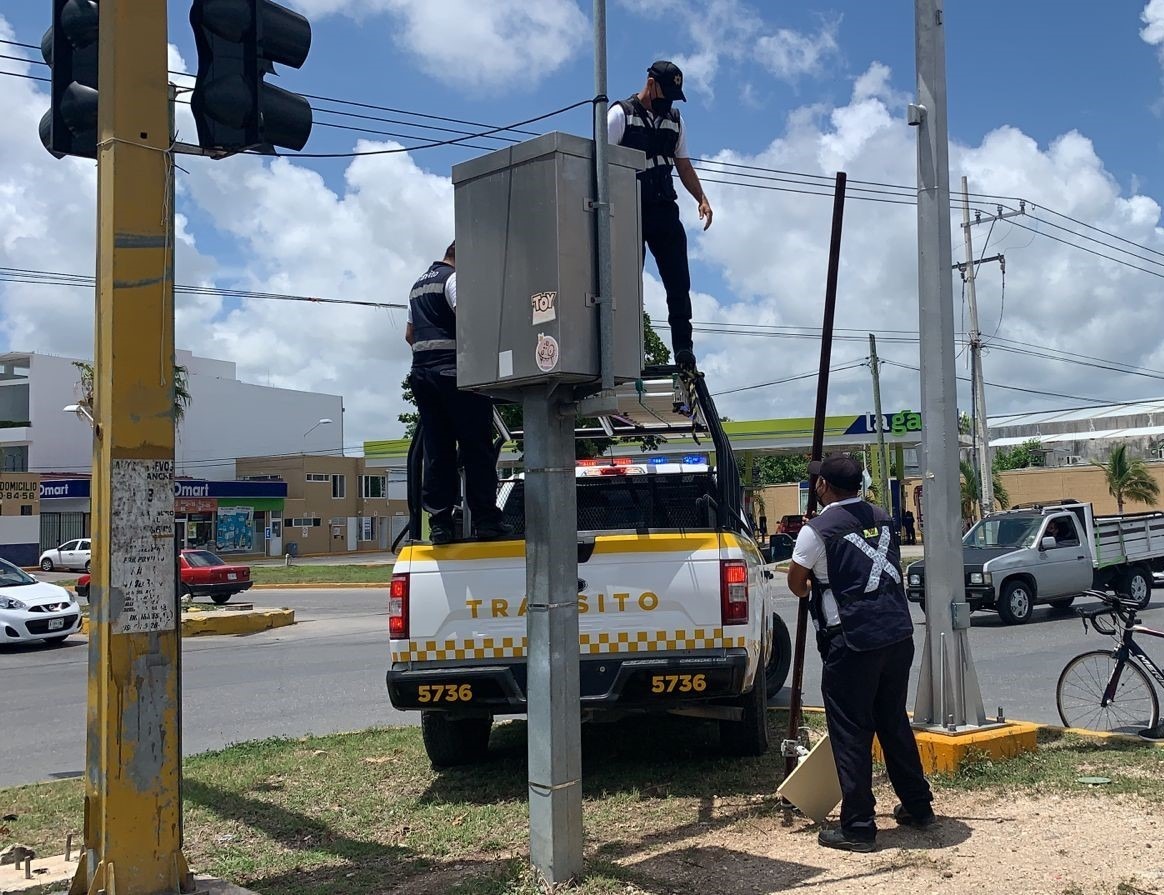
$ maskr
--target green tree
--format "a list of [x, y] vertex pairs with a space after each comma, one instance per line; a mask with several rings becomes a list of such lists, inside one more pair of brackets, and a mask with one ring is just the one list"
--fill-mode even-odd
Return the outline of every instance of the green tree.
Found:
[[1092, 463], [1095, 467], [1103, 469], [1110, 494], [1116, 499], [1119, 514], [1124, 512], [1125, 500], [1151, 505], [1156, 502], [1160, 494], [1160, 489], [1143, 459], [1127, 457], [1127, 445], [1120, 445], [1112, 448], [1106, 463]]
[[1038, 438], [1033, 438], [1011, 448], [1001, 448], [995, 451], [992, 462], [992, 466], [995, 472], [1031, 467], [1040, 467], [1044, 465], [1045, 454], [1041, 442]]
[[808, 473], [807, 468], [809, 460], [809, 454], [781, 454], [761, 457], [756, 459], [755, 464], [754, 484], [759, 487], [769, 485], [789, 483], [797, 483], [808, 479]]
[[[980, 504], [980, 489], [978, 472], [972, 463], [967, 460], [960, 460], [961, 480], [961, 511], [963, 519], [974, 522], [978, 517]], [[1009, 496], [996, 469], [992, 474], [995, 501], [1001, 509], [1006, 509], [1009, 504]]]
[[[173, 368], [173, 414], [176, 428], [181, 425], [187, 409], [193, 401], [189, 391], [188, 370], [185, 366], [175, 364]], [[78, 369], [80, 377], [78, 383], [81, 393], [79, 403], [92, 413], [94, 406], [94, 364], [82, 361], [74, 361], [73, 366]]]

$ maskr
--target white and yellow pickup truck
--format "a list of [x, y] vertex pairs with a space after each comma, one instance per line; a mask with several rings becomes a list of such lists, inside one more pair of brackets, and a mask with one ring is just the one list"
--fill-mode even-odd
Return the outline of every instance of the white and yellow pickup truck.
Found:
[[[584, 719], [663, 710], [718, 720], [723, 747], [736, 754], [757, 755], [768, 749], [767, 698], [785, 684], [791, 651], [787, 629], [775, 611], [773, 576], [737, 507], [725, 506], [724, 494], [739, 494], [738, 477], [725, 490], [708, 464], [635, 462], [623, 459], [580, 466], [576, 472], [578, 507], [578, 587], [581, 707]], [[397, 709], [421, 711], [425, 746], [435, 767], [471, 763], [485, 757], [493, 716], [524, 713], [526, 706], [526, 577], [524, 540], [469, 542], [437, 547], [415, 541], [403, 547], [396, 562], [390, 592], [390, 667], [386, 680], [391, 702]], [[503, 481], [498, 499], [508, 521], [524, 531], [523, 478]]]

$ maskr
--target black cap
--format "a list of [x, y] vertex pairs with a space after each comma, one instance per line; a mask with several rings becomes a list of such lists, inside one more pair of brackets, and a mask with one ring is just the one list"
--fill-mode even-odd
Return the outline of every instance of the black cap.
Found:
[[665, 99], [687, 101], [682, 89], [683, 79], [683, 74], [680, 68], [670, 61], [664, 60], [657, 60], [648, 70], [648, 74], [659, 85]]
[[811, 461], [808, 466], [808, 472], [812, 475], [818, 475], [829, 484], [842, 491], [849, 492], [859, 491], [863, 483], [863, 467], [851, 457], [843, 454], [830, 454], [820, 461]]

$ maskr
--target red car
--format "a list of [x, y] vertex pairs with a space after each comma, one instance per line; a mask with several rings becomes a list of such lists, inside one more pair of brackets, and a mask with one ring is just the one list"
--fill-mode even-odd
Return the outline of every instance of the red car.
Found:
[[[183, 595], [208, 596], [217, 604], [224, 604], [235, 594], [250, 588], [252, 584], [249, 566], [229, 564], [215, 554], [205, 550], [183, 549], [179, 556]], [[80, 576], [74, 588], [78, 595], [87, 599], [89, 594], [90, 574]]]

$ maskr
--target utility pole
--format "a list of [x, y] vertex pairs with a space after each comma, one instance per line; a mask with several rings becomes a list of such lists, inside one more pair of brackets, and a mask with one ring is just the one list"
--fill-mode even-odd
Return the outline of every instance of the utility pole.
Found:
[[980, 518], [984, 518], [994, 508], [993, 478], [989, 442], [981, 356], [982, 342], [976, 298], [976, 268], [973, 251], [967, 176], [963, 176], [961, 180], [962, 190], [962, 210], [966, 268], [964, 275], [966, 284], [971, 328], [970, 334], [971, 372], [974, 412], [972, 420], [976, 445], [975, 456], [979, 488]]
[[152, 0], [106, 0], [101, 5], [99, 42], [98, 201], [97, 299], [95, 329], [94, 552], [92, 574], [84, 858], [70, 887], [73, 894], [103, 891], [125, 895], [158, 895], [190, 890], [192, 880], [181, 849], [179, 666], [180, 650], [175, 573], [173, 482], [174, 470], [174, 336], [170, 178], [172, 173], [168, 100], [166, 5]]
[[875, 417], [877, 421], [876, 427], [879, 459], [878, 468], [879, 472], [878, 485], [881, 497], [880, 503], [891, 516], [893, 512], [891, 496], [889, 492], [888, 457], [885, 436], [884, 416], [882, 410], [879, 373], [879, 361], [877, 353], [875, 334], [869, 333], [870, 351], [870, 365], [872, 376]]
[[923, 416], [923, 490], [925, 533], [926, 636], [914, 714], [915, 724], [942, 729], [972, 727], [986, 722], [968, 642], [969, 607], [965, 600], [960, 521], [960, 485], [953, 305], [944, 15], [943, 0], [915, 0], [917, 99], [908, 109], [908, 122], [918, 128], [918, 208], [917, 212], [921, 389]]

